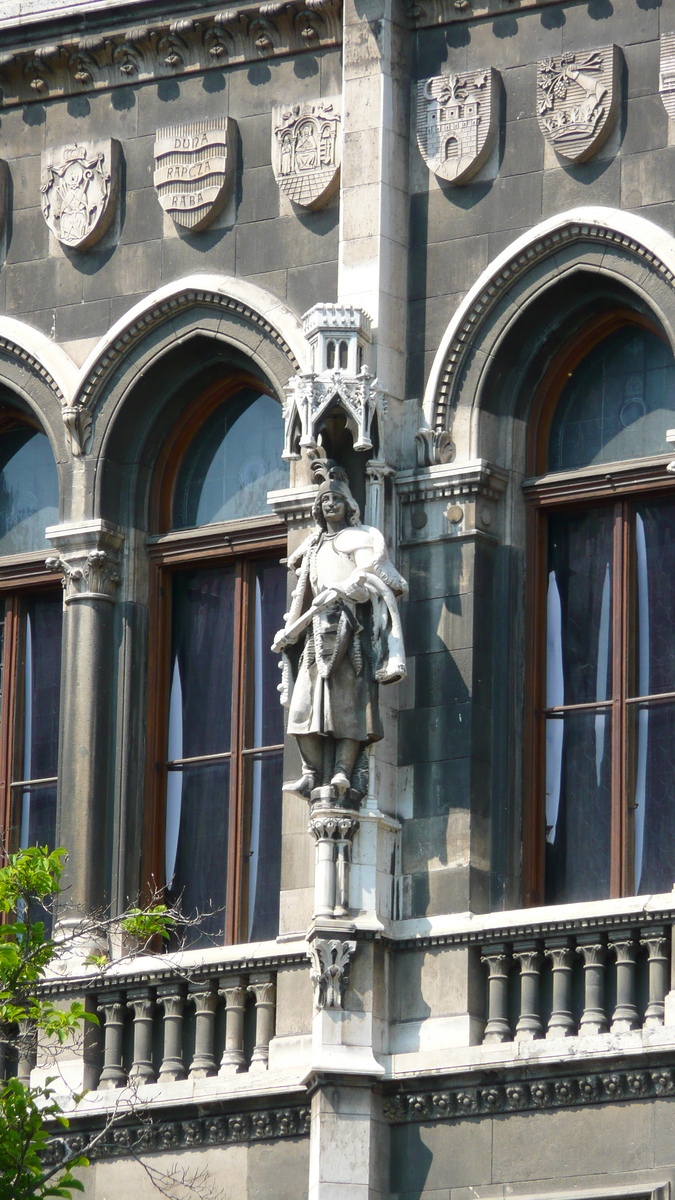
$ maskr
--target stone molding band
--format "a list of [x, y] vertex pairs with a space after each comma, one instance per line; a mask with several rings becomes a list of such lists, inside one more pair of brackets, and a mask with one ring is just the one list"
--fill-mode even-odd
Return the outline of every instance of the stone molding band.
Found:
[[432, 427], [439, 432], [449, 428], [455, 405], [454, 394], [463, 367], [474, 345], [477, 333], [488, 316], [513, 285], [536, 265], [565, 247], [578, 243], [598, 243], [630, 253], [658, 272], [669, 285], [673, 284], [675, 274], [669, 265], [654, 251], [637, 239], [606, 224], [574, 220], [529, 243], [488, 279], [465, 312], [446, 351], [435, 394]]
[[309, 1136], [310, 1112], [308, 1106], [289, 1106], [281, 1108], [266, 1109], [230, 1114], [216, 1114], [179, 1119], [163, 1120], [153, 1116], [140, 1121], [125, 1121], [111, 1127], [99, 1143], [90, 1147], [90, 1143], [99, 1130], [92, 1126], [75, 1133], [72, 1123], [68, 1133], [53, 1136], [41, 1158], [46, 1165], [54, 1165], [69, 1151], [75, 1150], [86, 1155], [91, 1161], [122, 1157], [134, 1157], [148, 1153], [271, 1139]]
[[224, 10], [117, 30], [80, 37], [68, 36], [62, 41], [0, 52], [0, 106], [7, 107], [48, 99], [74, 96], [142, 82], [193, 74], [228, 65], [263, 60], [338, 45], [341, 41], [341, 0], [273, 0], [267, 3], [242, 5]]
[[384, 1117], [389, 1124], [420, 1123], [486, 1116], [501, 1113], [531, 1111], [668, 1096], [675, 1094], [675, 1070], [667, 1066], [610, 1070], [606, 1066], [601, 1069], [582, 1071], [562, 1076], [506, 1081], [497, 1078], [492, 1082], [435, 1088], [432, 1092], [419, 1090], [385, 1095], [383, 1102]]

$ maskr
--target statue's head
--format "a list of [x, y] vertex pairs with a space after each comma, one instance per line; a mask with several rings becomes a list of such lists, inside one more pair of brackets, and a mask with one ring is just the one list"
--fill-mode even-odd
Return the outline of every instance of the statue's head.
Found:
[[319, 459], [313, 461], [311, 469], [313, 481], [319, 484], [319, 490], [313, 508], [313, 516], [318, 525], [325, 531], [327, 527], [327, 522], [324, 510], [324, 497], [338, 498], [344, 502], [347, 522], [351, 525], [356, 525], [360, 523], [360, 509], [350, 490], [348, 477], [344, 469], [331, 460], [325, 459]]

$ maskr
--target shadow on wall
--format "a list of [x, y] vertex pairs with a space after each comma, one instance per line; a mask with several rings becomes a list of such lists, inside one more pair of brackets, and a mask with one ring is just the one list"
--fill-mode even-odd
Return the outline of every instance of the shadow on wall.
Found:
[[424, 1143], [421, 1136], [421, 1126], [413, 1124], [391, 1127], [390, 1179], [390, 1190], [392, 1197], [397, 1197], [401, 1200], [422, 1200], [427, 1179], [433, 1158], [432, 1151]]

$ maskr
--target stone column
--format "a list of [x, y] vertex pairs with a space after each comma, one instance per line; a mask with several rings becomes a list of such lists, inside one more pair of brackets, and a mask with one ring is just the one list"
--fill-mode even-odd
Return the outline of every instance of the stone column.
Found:
[[512, 1041], [512, 1034], [508, 1017], [508, 987], [511, 962], [511, 953], [504, 943], [484, 947], [481, 960], [488, 966], [488, 984], [487, 1021], [483, 1039], [484, 1043], [500, 1043]]
[[579, 1032], [581, 1036], [593, 1036], [607, 1031], [607, 1022], [604, 1005], [604, 979], [606, 948], [598, 936], [592, 934], [578, 940], [577, 950], [582, 955], [584, 967], [584, 1003]]
[[314, 838], [316, 845], [315, 872], [315, 890], [314, 919], [320, 919], [334, 917], [336, 884], [335, 873], [335, 844], [334, 837], [337, 827], [337, 820], [332, 816], [323, 815], [319, 816], [313, 815], [309, 823], [309, 830]]
[[152, 1061], [154, 1002], [154, 989], [142, 987], [128, 991], [127, 999], [134, 1012], [134, 1039], [133, 1062], [128, 1077], [145, 1084], [156, 1082], [156, 1076]]
[[126, 1075], [123, 1065], [123, 1038], [126, 1007], [123, 995], [117, 991], [104, 994], [98, 1007], [98, 1012], [104, 1015], [104, 1066], [98, 1085], [98, 1090], [113, 1090], [124, 1086], [126, 1082]]
[[114, 601], [120, 581], [119, 557], [124, 537], [120, 530], [101, 519], [49, 527], [46, 534], [57, 552], [46, 559], [47, 568], [63, 574], [64, 608], [59, 770], [56, 842], [68, 850], [58, 914], [60, 927], [76, 931], [79, 916], [104, 904], [106, 816], [110, 798], [112, 705], [114, 669]]
[[610, 937], [610, 943], [616, 952], [617, 965], [616, 970], [616, 1003], [611, 1028], [611, 1033], [621, 1033], [631, 1031], [639, 1026], [639, 1018], [635, 1002], [636, 998], [635, 981], [636, 955], [636, 942], [631, 932]]
[[353, 1200], [357, 1197], [367, 1200], [379, 1200], [388, 1193], [387, 1176], [389, 1129], [382, 1117], [381, 1098], [368, 1086], [341, 1085], [337, 1087], [332, 1083], [318, 1088], [312, 1095], [311, 1108], [309, 1184], [308, 1200]]
[[249, 1070], [253, 1073], [268, 1071], [269, 1045], [274, 1032], [276, 990], [274, 978], [268, 973], [251, 975], [248, 990], [255, 998], [256, 1031], [255, 1044]]
[[221, 978], [219, 991], [226, 1003], [226, 1025], [225, 1046], [218, 1075], [224, 1077], [244, 1071], [246, 1067], [244, 1052], [244, 1016], [247, 990], [245, 980], [238, 976], [226, 976]]
[[542, 1037], [543, 1031], [541, 1023], [539, 998], [540, 982], [541, 955], [537, 943], [522, 943], [513, 958], [520, 963], [520, 1013], [516, 1028], [516, 1040], [521, 1041], [533, 1040]]
[[184, 985], [175, 981], [160, 986], [158, 990], [158, 1003], [163, 1009], [164, 1014], [163, 1021], [164, 1040], [163, 1057], [159, 1073], [159, 1080], [169, 1082], [185, 1079], [186, 1073], [182, 1055], [183, 1014], [184, 1010], [186, 989]]
[[659, 1029], [664, 1023], [664, 1005], [667, 988], [668, 974], [668, 958], [666, 952], [668, 942], [665, 927], [654, 927], [642, 931], [640, 940], [648, 949], [649, 1000], [645, 1014], [644, 1029]]
[[195, 1051], [189, 1074], [190, 1079], [203, 1078], [216, 1074], [218, 1069], [214, 1054], [215, 1032], [215, 1017], [218, 998], [218, 993], [215, 983], [209, 982], [190, 985], [190, 998], [195, 1005], [196, 1014], [195, 1033]]
[[571, 1010], [572, 1002], [572, 970], [573, 954], [571, 940], [565, 937], [547, 940], [545, 952], [552, 963], [552, 1009], [547, 1030], [547, 1038], [569, 1037], [575, 1034], [575, 1025]]
[[23, 1019], [18, 1022], [19, 1029], [18, 1050], [17, 1079], [26, 1086], [30, 1085], [31, 1072], [36, 1065], [37, 1055], [37, 1031], [33, 1022], [29, 1019]]

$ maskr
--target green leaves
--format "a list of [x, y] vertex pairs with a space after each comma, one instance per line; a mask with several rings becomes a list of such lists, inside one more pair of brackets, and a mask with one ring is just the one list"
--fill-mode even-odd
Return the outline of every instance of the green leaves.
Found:
[[49, 1087], [31, 1090], [16, 1079], [11, 1079], [0, 1089], [0, 1200], [42, 1200], [49, 1197], [63, 1197], [69, 1200], [74, 1191], [84, 1192], [83, 1184], [72, 1175], [74, 1168], [88, 1165], [88, 1161], [83, 1155], [73, 1160], [56, 1179], [46, 1179], [42, 1158], [49, 1136], [44, 1127], [46, 1119], [57, 1117], [67, 1128], [68, 1122], [62, 1115]]
[[156, 904], [146, 909], [132, 908], [122, 920], [121, 925], [125, 932], [142, 942], [146, 942], [156, 935], [167, 940], [175, 924], [175, 917], [168, 909], [166, 905]]

